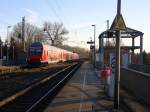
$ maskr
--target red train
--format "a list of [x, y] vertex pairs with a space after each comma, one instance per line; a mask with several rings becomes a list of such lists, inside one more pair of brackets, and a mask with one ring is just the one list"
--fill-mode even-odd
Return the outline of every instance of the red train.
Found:
[[36, 64], [40, 63], [38, 64], [45, 63], [51, 63], [63, 61], [74, 60], [79, 59], [79, 55], [76, 53], [75, 53], [62, 49], [52, 46], [50, 46], [50, 45], [39, 42], [36, 42], [32, 43], [28, 51], [27, 56], [27, 63], [30, 64]]

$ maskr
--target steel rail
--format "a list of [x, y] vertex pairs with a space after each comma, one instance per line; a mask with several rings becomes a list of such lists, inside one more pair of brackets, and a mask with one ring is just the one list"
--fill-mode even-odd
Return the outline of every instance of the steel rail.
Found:
[[36, 107], [37, 109], [38, 104], [39, 104], [51, 93], [56, 89], [57, 89], [57, 87], [61, 85], [73, 72], [77, 70], [77, 68], [81, 65], [79, 65], [74, 68], [72, 69], [74, 70], [72, 70], [60, 81], [53, 87], [44, 95], [42, 96], [44, 97], [42, 97], [28, 109], [26, 112], [30, 112], [34, 110]]
[[40, 85], [41, 84], [42, 84], [48, 81], [52, 78], [58, 75], [62, 72], [71, 67], [75, 65], [69, 65], [71, 66], [67, 67], [66, 68], [62, 70], [57, 72], [58, 73], [55, 73], [51, 76], [49, 76], [43, 79], [38, 82], [37, 82], [32, 85], [28, 87], [23, 90], [22, 90], [11, 96], [1, 101], [0, 102], [0, 108], [9, 103], [10, 102], [14, 101], [14, 100], [20, 96], [24, 95], [25, 94], [34, 88]]

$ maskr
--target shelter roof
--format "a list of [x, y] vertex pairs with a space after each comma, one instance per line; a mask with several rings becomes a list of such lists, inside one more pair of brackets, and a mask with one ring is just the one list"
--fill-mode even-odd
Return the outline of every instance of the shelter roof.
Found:
[[[134, 38], [140, 36], [142, 36], [144, 33], [140, 31], [127, 27], [126, 31], [121, 31], [121, 38]], [[109, 29], [110, 30], [107, 30], [101, 33], [98, 38], [115, 38], [115, 31], [113, 31]], [[109, 34], [112, 35], [108, 37], [107, 35]]]

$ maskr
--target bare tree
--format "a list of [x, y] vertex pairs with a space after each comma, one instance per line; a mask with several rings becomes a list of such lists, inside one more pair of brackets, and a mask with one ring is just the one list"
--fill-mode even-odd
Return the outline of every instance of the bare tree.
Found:
[[[29, 46], [33, 40], [33, 37], [36, 32], [39, 32], [39, 29], [35, 26], [28, 23], [25, 24], [25, 29], [24, 34], [25, 32], [25, 38], [23, 39], [26, 43], [27, 46]], [[21, 42], [22, 40], [22, 35], [21, 37], [22, 31], [22, 23], [17, 23], [17, 25], [15, 25], [12, 32], [10, 36], [12, 37], [10, 38], [14, 38], [15, 41]]]
[[13, 46], [16, 44], [15, 40], [12, 36], [10, 39], [10, 45]]
[[42, 32], [44, 31], [40, 31], [34, 35], [34, 41], [37, 42], [35, 41], [41, 42], [45, 40], [46, 40], [47, 36]]
[[69, 33], [67, 29], [64, 27], [63, 23], [56, 23], [58, 22], [53, 23], [49, 22], [45, 22], [44, 25], [44, 31], [46, 31], [48, 35], [48, 36], [50, 39], [52, 43], [52, 45], [56, 46], [62, 44], [63, 41], [67, 39], [68, 38], [66, 38], [63, 36]]

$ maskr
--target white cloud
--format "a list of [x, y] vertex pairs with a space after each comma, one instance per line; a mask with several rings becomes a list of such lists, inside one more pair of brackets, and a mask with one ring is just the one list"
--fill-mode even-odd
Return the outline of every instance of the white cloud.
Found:
[[30, 9], [24, 8], [25, 11], [29, 13], [27, 17], [27, 20], [29, 23], [36, 24], [38, 23], [38, 18], [39, 14], [37, 12]]

